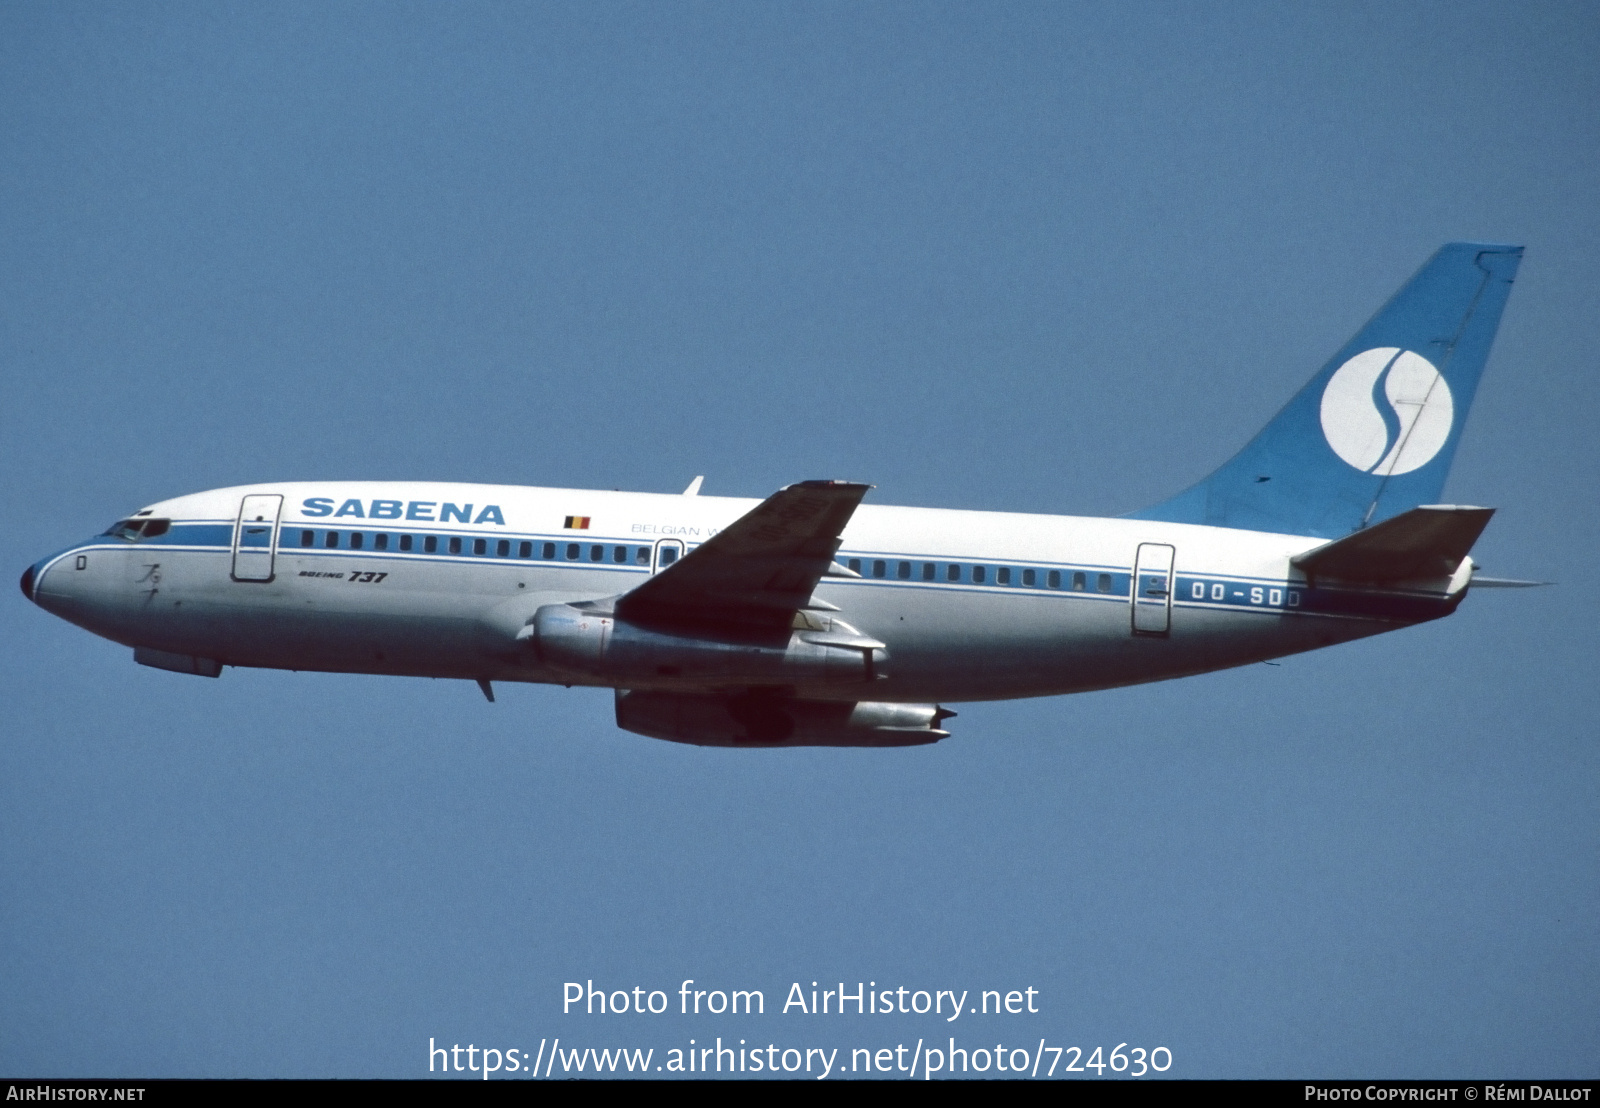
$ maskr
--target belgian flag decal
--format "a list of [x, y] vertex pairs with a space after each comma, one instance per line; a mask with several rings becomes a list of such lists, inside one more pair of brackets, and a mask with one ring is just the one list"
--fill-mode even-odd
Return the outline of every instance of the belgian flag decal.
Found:
[[591, 517], [585, 516], [566, 516], [564, 524], [564, 529], [573, 529], [584, 530], [589, 529]]

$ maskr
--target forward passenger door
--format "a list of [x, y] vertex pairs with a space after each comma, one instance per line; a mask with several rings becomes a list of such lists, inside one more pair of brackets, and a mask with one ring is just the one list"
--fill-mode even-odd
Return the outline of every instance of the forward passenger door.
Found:
[[234, 538], [232, 575], [234, 580], [245, 582], [267, 582], [273, 580], [277, 525], [283, 498], [276, 494], [256, 494], [245, 496], [242, 500]]

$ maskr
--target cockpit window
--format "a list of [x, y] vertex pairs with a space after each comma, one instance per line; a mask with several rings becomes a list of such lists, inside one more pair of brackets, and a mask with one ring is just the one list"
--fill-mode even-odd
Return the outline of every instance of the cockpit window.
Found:
[[131, 542], [158, 537], [169, 532], [171, 524], [170, 519], [161, 519], [130, 519], [118, 521], [104, 532], [103, 536], [119, 538]]

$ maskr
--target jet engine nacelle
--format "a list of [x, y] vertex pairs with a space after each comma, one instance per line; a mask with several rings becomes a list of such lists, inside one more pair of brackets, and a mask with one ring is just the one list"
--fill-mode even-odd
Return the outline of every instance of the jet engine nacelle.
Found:
[[842, 621], [801, 613], [786, 639], [780, 635], [776, 642], [662, 633], [640, 627], [607, 613], [563, 604], [541, 606], [518, 637], [531, 642], [541, 663], [553, 669], [582, 676], [646, 684], [691, 681], [795, 685], [837, 684], [870, 682], [882, 676], [888, 659], [884, 644], [866, 637]]
[[756, 692], [738, 696], [723, 696], [619, 689], [616, 693], [616, 721], [620, 728], [650, 737], [698, 745], [719, 746], [834, 746], [893, 747], [929, 744], [949, 736], [939, 725], [954, 714], [935, 705], [870, 702], [834, 702], [798, 699]]

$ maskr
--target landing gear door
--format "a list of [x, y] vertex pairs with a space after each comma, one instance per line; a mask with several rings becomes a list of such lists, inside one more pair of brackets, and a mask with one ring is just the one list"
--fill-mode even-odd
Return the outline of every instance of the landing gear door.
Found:
[[280, 494], [246, 495], [242, 501], [234, 539], [232, 576], [235, 581], [267, 582], [273, 579], [277, 524], [283, 498]]
[[1148, 543], [1138, 546], [1132, 584], [1132, 632], [1136, 635], [1164, 636], [1169, 633], [1175, 548], [1169, 545]]
[[683, 556], [684, 550], [684, 544], [678, 540], [660, 540], [655, 544], [652, 574], [657, 573], [673, 564]]

